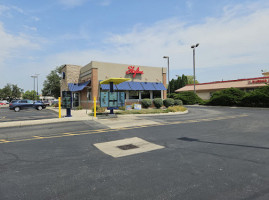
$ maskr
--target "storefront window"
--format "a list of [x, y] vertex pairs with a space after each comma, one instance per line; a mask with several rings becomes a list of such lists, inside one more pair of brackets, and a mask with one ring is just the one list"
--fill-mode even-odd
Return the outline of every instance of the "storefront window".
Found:
[[154, 100], [156, 98], [161, 98], [161, 91], [153, 91], [153, 96]]
[[73, 96], [73, 107], [78, 107], [79, 105], [79, 93], [74, 93]]
[[150, 99], [150, 91], [142, 91], [141, 94], [141, 99], [145, 99], [146, 98]]
[[129, 99], [139, 99], [139, 91], [129, 91]]
[[87, 91], [87, 100], [91, 100], [92, 99], [91, 96], [91, 90], [89, 88]]

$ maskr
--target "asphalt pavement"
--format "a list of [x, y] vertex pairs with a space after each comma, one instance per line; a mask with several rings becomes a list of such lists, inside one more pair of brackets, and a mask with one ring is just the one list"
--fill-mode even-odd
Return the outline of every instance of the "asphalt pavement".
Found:
[[[185, 115], [138, 117], [134, 119], [152, 121], [152, 124], [111, 128], [111, 124], [106, 120], [69, 122], [10, 128], [0, 128], [0, 199], [73, 199], [110, 199], [151, 199], [155, 200], [168, 199], [195, 199], [199, 200], [218, 199], [252, 199], [265, 200], [269, 199], [269, 139], [267, 118], [269, 113], [269, 109], [206, 107], [189, 107], [189, 113]], [[134, 153], [136, 154], [115, 158], [94, 146], [101, 143], [108, 144], [112, 141], [121, 141], [129, 138], [139, 138], [150, 143], [165, 147], [156, 150]], [[110, 119], [118, 124], [120, 119]], [[136, 151], [134, 148], [122, 151]]]
[[0, 123], [3, 122], [12, 122], [17, 121], [34, 120], [49, 119], [54, 118], [58, 118], [57, 113], [49, 109], [42, 109], [41, 111], [34, 109], [28, 109], [22, 110], [19, 112], [14, 112], [14, 110], [9, 110], [9, 108], [5, 106], [6, 107], [1, 106], [0, 109]]

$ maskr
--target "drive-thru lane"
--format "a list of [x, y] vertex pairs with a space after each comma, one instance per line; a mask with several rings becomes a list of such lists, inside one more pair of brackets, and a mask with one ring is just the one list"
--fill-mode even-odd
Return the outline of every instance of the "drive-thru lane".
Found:
[[[36, 126], [9, 129], [5, 128], [0, 129], [1, 137], [10, 139], [11, 133], [13, 138], [19, 138], [22, 133], [25, 137], [42, 136], [53, 134], [71, 133], [82, 131], [104, 130], [93, 134], [75, 134], [68, 136], [53, 138], [44, 138], [26, 141], [5, 143], [0, 143], [0, 179], [0, 195], [1, 199], [152, 199], [264, 199], [268, 199], [269, 195], [269, 145], [268, 124], [266, 119], [269, 113], [269, 109], [258, 109], [202, 108], [190, 108], [190, 114], [183, 116], [170, 116], [158, 124], [160, 125], [118, 129], [112, 130], [102, 124], [94, 122], [72, 122], [61, 124], [42, 125], [40, 129]], [[156, 150], [115, 158], [103, 152], [93, 145], [107, 142], [121, 140], [135, 137], [139, 138], [148, 142], [164, 147]], [[187, 123], [171, 123], [182, 120]], [[221, 112], [219, 115], [210, 112]], [[157, 119], [153, 116], [152, 121]], [[188, 118], [193, 113], [193, 117]]]

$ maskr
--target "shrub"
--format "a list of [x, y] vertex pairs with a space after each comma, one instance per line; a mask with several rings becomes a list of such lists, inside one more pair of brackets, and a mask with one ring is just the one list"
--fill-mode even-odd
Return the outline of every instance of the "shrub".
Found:
[[76, 110], [82, 110], [84, 108], [82, 106], [78, 106], [77, 108], [76, 106]]
[[[96, 112], [100, 113], [101, 112], [105, 112], [106, 108], [104, 107], [100, 107], [98, 104], [96, 107]], [[92, 109], [92, 112], [94, 112], [94, 106]]]
[[174, 104], [174, 99], [170, 98], [168, 98], [164, 100], [163, 101], [164, 106], [168, 108], [169, 106], [173, 106]]
[[208, 103], [208, 104], [213, 105], [227, 106], [231, 106], [240, 104], [242, 99], [246, 93], [245, 92], [240, 90], [241, 89], [233, 88], [229, 88], [221, 91], [218, 91], [214, 93], [213, 94]]
[[183, 112], [187, 110], [185, 107], [181, 106], [171, 106], [166, 109], [170, 112], [180, 112], [178, 111]]
[[120, 110], [125, 110], [127, 108], [124, 106], [117, 108]]
[[59, 107], [59, 105], [60, 104], [56, 103], [51, 106], [53, 107]]
[[183, 105], [183, 104], [182, 100], [177, 99], [175, 100], [174, 101], [174, 105], [179, 105], [179, 106]]
[[161, 98], [157, 98], [153, 100], [153, 103], [156, 108], [159, 108], [163, 106], [163, 100]]
[[242, 99], [240, 105], [242, 106], [259, 107], [269, 107], [269, 90], [267, 91], [266, 91], [267, 89], [266, 88], [262, 89], [260, 88], [246, 94]]
[[192, 105], [197, 103], [202, 104], [204, 102], [198, 95], [191, 91], [186, 91], [188, 92], [183, 92], [176, 94], [174, 94], [174, 99], [182, 100], [183, 104], [186, 105]]
[[141, 103], [143, 107], [143, 108], [147, 108], [151, 106], [152, 105], [152, 101], [149, 99], [142, 99]]

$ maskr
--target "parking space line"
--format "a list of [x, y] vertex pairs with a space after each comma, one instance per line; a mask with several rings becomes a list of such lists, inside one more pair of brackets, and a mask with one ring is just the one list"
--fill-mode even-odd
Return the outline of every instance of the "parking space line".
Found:
[[58, 138], [70, 136], [86, 135], [93, 134], [108, 132], [118, 131], [122, 130], [135, 129], [147, 127], [161, 126], [166, 125], [173, 125], [189, 123], [204, 122], [208, 121], [212, 121], [228, 119], [244, 117], [249, 116], [245, 114], [243, 114], [241, 115], [230, 116], [222, 117], [210, 118], [206, 118], [194, 120], [177, 121], [173, 122], [162, 123], [145, 125], [130, 127], [115, 128], [107, 129], [90, 130], [65, 133], [61, 133], [58, 135], [38, 136], [33, 136], [30, 138], [12, 139], [7, 140], [3, 139], [0, 139], [0, 144], [3, 143], [8, 143], [19, 142], [28, 141], [45, 139]]

